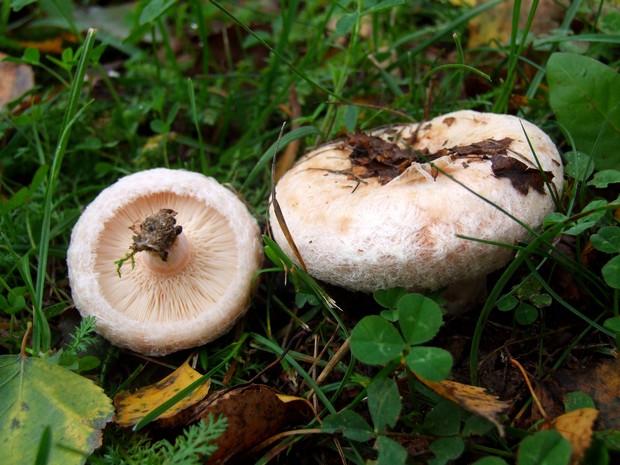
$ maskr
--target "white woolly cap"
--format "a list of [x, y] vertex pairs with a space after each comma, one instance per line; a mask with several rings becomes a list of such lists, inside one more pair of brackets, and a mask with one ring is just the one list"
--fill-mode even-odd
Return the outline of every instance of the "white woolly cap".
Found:
[[[276, 197], [291, 235], [310, 274], [320, 280], [352, 290], [369, 292], [396, 287], [412, 290], [435, 290], [457, 282], [481, 278], [506, 264], [513, 256], [513, 250], [457, 237], [457, 235], [513, 245], [526, 237], [529, 232], [500, 210], [503, 210], [534, 229], [540, 226], [544, 217], [555, 209], [550, 189], [559, 197], [563, 186], [563, 169], [559, 153], [549, 137], [535, 125], [514, 116], [464, 111], [457, 111], [420, 124], [389, 126], [369, 133], [405, 148], [409, 146], [423, 154], [445, 154], [428, 163], [414, 162], [398, 176], [383, 184], [376, 178], [355, 177], [349, 156], [352, 151], [345, 140], [324, 145], [305, 155], [279, 181], [276, 187]], [[534, 188], [521, 185], [522, 192], [514, 186], [511, 177], [497, 177], [492, 170], [492, 154], [472, 153], [480, 150], [469, 146], [490, 140], [500, 141], [509, 137], [504, 153], [529, 167], [529, 176], [539, 176], [541, 194]], [[271, 206], [270, 222], [274, 238], [288, 256], [297, 261]], [[547, 173], [548, 184], [544, 183], [537, 166]], [[461, 147], [467, 156], [455, 155], [454, 147]]]
[[[211, 341], [227, 332], [248, 309], [255, 275], [262, 263], [262, 249], [258, 224], [238, 197], [215, 180], [197, 173], [159, 168], [140, 172], [123, 178], [103, 191], [85, 210], [73, 229], [67, 259], [72, 294], [75, 305], [83, 316], [96, 316], [96, 330], [115, 345], [150, 355], [161, 355], [187, 348], [195, 347]], [[190, 258], [178, 273], [156, 273], [144, 266], [144, 251], [135, 255], [135, 268], [127, 260], [118, 276], [116, 262], [127, 254], [132, 243], [132, 225], [162, 209], [171, 209], [177, 212], [177, 224], [181, 225], [189, 246]]]

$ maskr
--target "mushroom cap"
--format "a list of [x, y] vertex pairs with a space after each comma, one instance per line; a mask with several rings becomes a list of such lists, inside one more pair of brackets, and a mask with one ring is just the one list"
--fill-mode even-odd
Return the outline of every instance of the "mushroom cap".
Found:
[[[464, 110], [437, 117], [427, 122], [383, 127], [369, 133], [404, 149], [411, 147], [428, 158], [394, 167], [381, 166], [383, 154], [371, 150], [354, 166], [350, 157], [354, 146], [363, 149], [365, 143], [359, 134], [317, 148], [304, 156], [279, 181], [276, 187], [276, 197], [288, 228], [309, 273], [317, 279], [351, 290], [369, 292], [396, 287], [419, 291], [439, 289], [454, 283], [483, 277], [506, 264], [513, 257], [513, 251], [507, 248], [462, 238], [457, 235], [506, 244], [513, 244], [527, 237], [528, 232], [501, 209], [533, 228], [539, 227], [544, 217], [555, 209], [548, 187], [561, 194], [563, 179], [563, 169], [558, 151], [548, 136], [536, 126], [517, 117]], [[274, 214], [272, 205], [270, 219], [274, 238], [287, 255], [297, 261]], [[536, 158], [546, 175], [540, 174]], [[520, 169], [513, 160], [521, 161]]]
[[[186, 171], [157, 168], [126, 176], [100, 193], [81, 215], [72, 232], [67, 258], [69, 277], [74, 303], [83, 316], [96, 316], [96, 330], [115, 345], [150, 355], [161, 355], [207, 343], [226, 333], [248, 309], [255, 275], [262, 262], [262, 249], [258, 224], [237, 196], [212, 178]], [[191, 255], [185, 265], [176, 273], [158, 273], [145, 266], [146, 251], [134, 256], [135, 266], [128, 260], [121, 269], [121, 278], [114, 263], [128, 253], [133, 234], [130, 228], [135, 222], [155, 213], [161, 209], [171, 209], [177, 212], [176, 219], [183, 229]]]

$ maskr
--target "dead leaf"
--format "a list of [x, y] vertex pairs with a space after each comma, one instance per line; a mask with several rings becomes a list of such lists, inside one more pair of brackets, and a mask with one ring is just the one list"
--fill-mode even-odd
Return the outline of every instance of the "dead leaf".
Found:
[[529, 167], [523, 163], [512, 157], [506, 156], [495, 156], [492, 160], [492, 171], [496, 177], [507, 177], [510, 181], [512, 186], [522, 194], [527, 195], [531, 187], [540, 194], [544, 194], [545, 179], [548, 183], [553, 178], [553, 174], [549, 171], [542, 172], [537, 169]]
[[593, 363], [586, 369], [566, 369], [557, 371], [552, 378], [566, 393], [576, 391], [584, 392], [592, 398], [600, 413], [598, 425], [602, 429], [620, 429], [620, 359], [610, 359], [597, 363]]
[[[375, 178], [383, 185], [389, 182], [400, 175], [414, 163], [424, 163], [448, 156], [454, 160], [460, 158], [470, 161], [480, 161], [491, 160], [491, 168], [494, 175], [499, 178], [504, 177], [509, 179], [512, 186], [522, 194], [526, 196], [531, 188], [544, 195], [545, 180], [550, 181], [554, 175], [549, 171], [542, 172], [535, 168], [530, 167], [513, 157], [507, 155], [513, 139], [505, 138], [500, 140], [486, 139], [470, 144], [443, 149], [431, 154], [427, 149], [421, 150], [413, 150], [408, 147], [402, 147], [398, 144], [384, 140], [383, 138], [362, 133], [345, 135], [345, 147], [350, 150], [349, 158], [351, 163], [351, 178], [356, 179]], [[445, 118], [444, 123], [449, 127], [454, 122], [452, 118]], [[407, 143], [415, 147], [415, 135]], [[441, 173], [431, 173], [434, 180]]]
[[7, 55], [0, 52], [0, 104], [0, 109], [4, 108], [8, 103], [16, 99], [34, 87], [34, 74], [31, 66], [23, 63], [5, 62], [1, 62]]
[[[509, 42], [511, 34], [514, 2], [505, 0], [503, 2], [478, 15], [469, 22], [469, 38], [468, 45], [470, 49], [485, 45], [499, 46]], [[538, 35], [546, 34], [560, 26], [565, 13], [563, 6], [554, 0], [540, 0], [530, 31], [531, 34]], [[533, 4], [533, 0], [524, 0], [521, 5], [519, 26], [521, 30], [525, 25], [527, 18]], [[490, 2], [490, 0], [471, 0], [475, 5], [480, 6]]]
[[[133, 393], [121, 392], [115, 396], [114, 403], [116, 410], [115, 422], [120, 426], [127, 427], [135, 425], [152, 410], [168, 400], [202, 376], [189, 365], [189, 359], [172, 373], [157, 383], [140, 389]], [[206, 396], [210, 387], [210, 381], [208, 381], [172, 407], [159, 417], [160, 420], [173, 417], [189, 406], [194, 405]]]
[[545, 424], [542, 429], [553, 429], [557, 431], [571, 443], [572, 449], [571, 464], [577, 465], [591, 444], [594, 423], [599, 415], [599, 410], [592, 408], [581, 408], [566, 413]]
[[[218, 450], [208, 459], [207, 464], [222, 464], [228, 462], [233, 457], [244, 453], [270, 437], [283, 431], [290, 425], [306, 420], [315, 415], [312, 405], [305, 399], [297, 397], [284, 395], [265, 385], [254, 384], [239, 386], [211, 394], [205, 399], [173, 418], [158, 422], [158, 426], [170, 428], [181, 427], [207, 417], [211, 414], [217, 417], [221, 415], [227, 418], [228, 424], [226, 432], [220, 436], [217, 442]], [[179, 423], [182, 417], [183, 424]]]
[[377, 178], [381, 184], [385, 184], [401, 174], [414, 162], [422, 161], [419, 156], [412, 150], [400, 147], [396, 144], [385, 140], [379, 137], [359, 132], [355, 134], [350, 134], [346, 136], [346, 147], [351, 150], [349, 156], [352, 166], [352, 176], [363, 179], [372, 178]]
[[73, 44], [77, 44], [80, 42], [76, 36], [72, 34], [62, 32], [58, 36], [44, 40], [38, 41], [24, 40], [19, 43], [24, 49], [30, 47], [35, 48], [42, 53], [60, 55], [65, 48], [67, 43]]
[[465, 410], [478, 415], [488, 420], [496, 426], [501, 436], [504, 436], [504, 430], [503, 426], [500, 422], [498, 415], [509, 407], [509, 403], [502, 401], [497, 397], [488, 393], [485, 389], [480, 387], [462, 384], [457, 382], [446, 380], [438, 382], [429, 381], [419, 376], [418, 377], [422, 382], [440, 396], [455, 403]]

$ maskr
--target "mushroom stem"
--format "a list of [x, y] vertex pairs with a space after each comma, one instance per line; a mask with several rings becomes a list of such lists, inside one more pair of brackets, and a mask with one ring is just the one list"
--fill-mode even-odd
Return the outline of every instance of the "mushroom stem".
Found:
[[159, 253], [150, 251], [143, 254], [141, 260], [146, 267], [152, 272], [165, 275], [176, 273], [185, 267], [189, 261], [191, 255], [190, 250], [190, 245], [186, 235], [182, 231], [175, 239], [167, 252], [166, 260], [163, 260]]
[[[173, 273], [183, 268], [190, 259], [188, 238], [182, 233], [183, 227], [175, 224], [177, 212], [171, 209], [160, 209], [157, 213], [146, 216], [142, 221], [136, 221], [130, 228], [134, 233], [129, 253], [124, 257], [116, 261], [118, 275], [121, 277], [120, 269], [126, 260], [131, 260], [132, 270], [135, 264], [135, 255], [139, 252], [147, 252], [143, 261], [146, 267], [155, 273], [164, 274]], [[169, 258], [172, 252], [173, 257]]]

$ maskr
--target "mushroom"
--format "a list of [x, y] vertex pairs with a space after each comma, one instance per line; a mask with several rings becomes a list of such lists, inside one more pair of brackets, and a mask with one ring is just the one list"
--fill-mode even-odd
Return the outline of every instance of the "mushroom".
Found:
[[[527, 237], [528, 231], [520, 222], [531, 228], [539, 228], [544, 217], [555, 209], [555, 202], [562, 191], [563, 171], [560, 155], [549, 137], [538, 127], [518, 117], [465, 110], [451, 113], [422, 123], [394, 125], [348, 136], [319, 147], [304, 156], [276, 184], [276, 198], [289, 231], [309, 274], [320, 280], [354, 291], [371, 292], [400, 286], [412, 291], [436, 290], [451, 286], [460, 294], [472, 290], [471, 283], [485, 282], [485, 276], [509, 262], [514, 250], [480, 241], [513, 245]], [[287, 255], [299, 263], [275, 216], [272, 204], [270, 221], [273, 237]]]
[[262, 263], [262, 251], [258, 224], [238, 197], [215, 180], [197, 173], [159, 168], [126, 176], [101, 192], [85, 210], [74, 227], [67, 255], [69, 277], [74, 303], [83, 316], [91, 315], [96, 317], [96, 330], [115, 345], [149, 355], [161, 355], [207, 343], [227, 332], [248, 309], [255, 275]]

